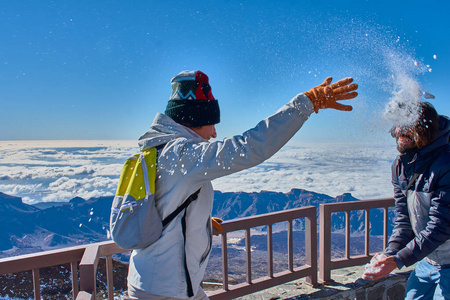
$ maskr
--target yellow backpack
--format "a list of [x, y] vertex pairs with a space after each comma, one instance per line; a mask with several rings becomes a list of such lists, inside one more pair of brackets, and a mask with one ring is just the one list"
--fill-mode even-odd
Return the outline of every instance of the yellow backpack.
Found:
[[132, 156], [126, 160], [123, 166], [115, 196], [112, 205], [110, 219], [110, 230], [113, 241], [122, 248], [127, 249], [135, 249], [144, 248], [152, 244], [161, 236], [163, 227], [160, 215], [156, 209], [154, 195], [155, 191], [156, 169], [156, 148], [150, 148]]
[[115, 196], [112, 205], [110, 219], [110, 231], [113, 241], [120, 247], [124, 249], [141, 249], [149, 246], [159, 239], [165, 226], [193, 201], [197, 199], [199, 190], [193, 194], [187, 199], [173, 212], [163, 220], [157, 210], [155, 203], [155, 193], [157, 161], [157, 148], [150, 148], [132, 156], [126, 160], [123, 166]]

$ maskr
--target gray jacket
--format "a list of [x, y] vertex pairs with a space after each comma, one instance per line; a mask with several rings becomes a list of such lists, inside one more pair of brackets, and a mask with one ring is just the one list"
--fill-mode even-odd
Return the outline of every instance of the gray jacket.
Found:
[[201, 188], [198, 198], [186, 210], [186, 246], [184, 242], [181, 223], [182, 213], [167, 226], [159, 240], [147, 248], [133, 251], [131, 256], [128, 279], [129, 290], [178, 298], [187, 298], [187, 285], [184, 264], [184, 256], [186, 255], [187, 267], [195, 295], [203, 278], [211, 248], [212, 239], [211, 214], [214, 193], [211, 180], [255, 166], [269, 158], [291, 139], [313, 112], [313, 105], [305, 95], [299, 94], [276, 113], [257, 124], [257, 126], [239, 135], [219, 141], [209, 142], [199, 136], [193, 131], [175, 122], [164, 114], [157, 114], [149, 131], [140, 138], [139, 143], [141, 149], [166, 144], [159, 156], [158, 163], [155, 200], [159, 212], [163, 219], [173, 211], [190, 195]]

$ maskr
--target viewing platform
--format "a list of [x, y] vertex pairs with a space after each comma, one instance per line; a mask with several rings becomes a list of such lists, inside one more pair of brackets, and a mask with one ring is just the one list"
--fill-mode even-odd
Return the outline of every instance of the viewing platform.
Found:
[[[222, 222], [223, 232], [212, 232], [219, 236], [221, 245], [221, 279], [216, 281], [205, 280], [203, 286], [210, 299], [354, 299], [403, 299], [405, 282], [408, 276], [408, 269], [403, 269], [385, 279], [372, 282], [360, 279], [364, 268], [374, 254], [382, 249], [373, 250], [371, 245], [370, 222], [370, 212], [375, 209], [383, 211], [383, 250], [386, 246], [388, 239], [388, 210], [394, 206], [394, 199], [388, 198], [337, 203], [321, 204], [318, 211], [315, 205], [226, 221]], [[56, 275], [55, 267], [68, 271], [62, 275], [70, 284], [70, 292], [66, 295], [78, 300], [87, 299], [125, 299], [126, 275], [126, 265], [115, 262], [113, 255], [129, 252], [120, 248], [111, 241], [97, 243], [0, 259], [0, 272], [1, 280], [21, 272], [29, 272], [22, 281], [27, 281], [32, 292], [30, 297], [34, 299], [60, 299], [48, 297], [44, 291], [61, 283], [61, 274]], [[242, 232], [244, 236], [245, 270], [241, 281], [234, 280], [230, 274], [230, 264], [236, 257], [229, 255], [230, 241], [236, 232]], [[261, 275], [252, 258], [252, 237], [254, 228], [264, 228], [267, 244], [265, 274]], [[274, 226], [279, 223], [286, 224], [287, 231], [287, 254], [285, 268], [281, 271], [279, 264], [275, 263], [273, 244]], [[361, 211], [364, 215], [364, 250], [362, 254], [353, 255], [350, 222], [350, 213], [354, 211]], [[345, 213], [344, 224], [345, 248], [342, 256], [336, 256], [332, 249], [331, 215], [335, 213]], [[294, 221], [303, 223], [304, 247], [294, 247]], [[54, 267], [48, 275], [48, 267]]]

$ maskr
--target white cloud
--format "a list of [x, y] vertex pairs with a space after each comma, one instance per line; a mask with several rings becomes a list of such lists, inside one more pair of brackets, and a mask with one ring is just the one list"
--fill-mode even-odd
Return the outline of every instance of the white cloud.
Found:
[[0, 142], [0, 191], [23, 197], [26, 202], [32, 203], [42, 201], [67, 201], [76, 196], [87, 198], [110, 195], [114, 193], [123, 163], [128, 156], [139, 151], [136, 141], [12, 141], [8, 142]]
[[393, 145], [377, 146], [366, 144], [340, 144], [310, 143], [304, 144], [297, 142], [291, 142], [270, 159], [262, 164], [253, 168], [215, 180], [214, 188], [223, 192], [234, 191], [243, 191], [247, 192], [265, 190], [286, 192], [293, 188], [299, 188], [334, 196], [344, 193], [349, 193], [360, 199], [370, 199], [383, 197], [392, 197], [390, 166], [398, 152]]
[[[344, 193], [350, 193], [359, 199], [369, 199], [392, 196], [392, 189], [390, 181], [390, 166], [397, 153], [394, 145], [378, 146], [366, 144], [335, 144], [290, 142], [269, 160], [256, 167], [218, 179], [213, 182], [215, 189], [225, 192], [242, 191], [249, 192], [265, 190], [286, 192], [293, 188], [299, 188], [334, 196]], [[138, 152], [137, 143], [133, 141], [54, 141], [48, 142], [34, 141], [0, 142], [0, 191], [5, 193], [23, 197], [24, 201], [31, 203], [42, 201], [67, 201], [77, 196], [87, 199], [93, 197], [105, 196], [114, 194], [124, 160], [132, 154]]]

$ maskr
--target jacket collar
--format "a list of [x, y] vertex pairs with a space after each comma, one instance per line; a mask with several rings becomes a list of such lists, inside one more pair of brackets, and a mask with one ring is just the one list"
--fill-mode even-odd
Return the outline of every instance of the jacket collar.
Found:
[[184, 138], [192, 140], [196, 142], [203, 142], [208, 141], [201, 137], [189, 128], [177, 123], [169, 117], [161, 113], [157, 113], [149, 130], [143, 135], [139, 139], [138, 144], [141, 150], [165, 144], [177, 138]]

